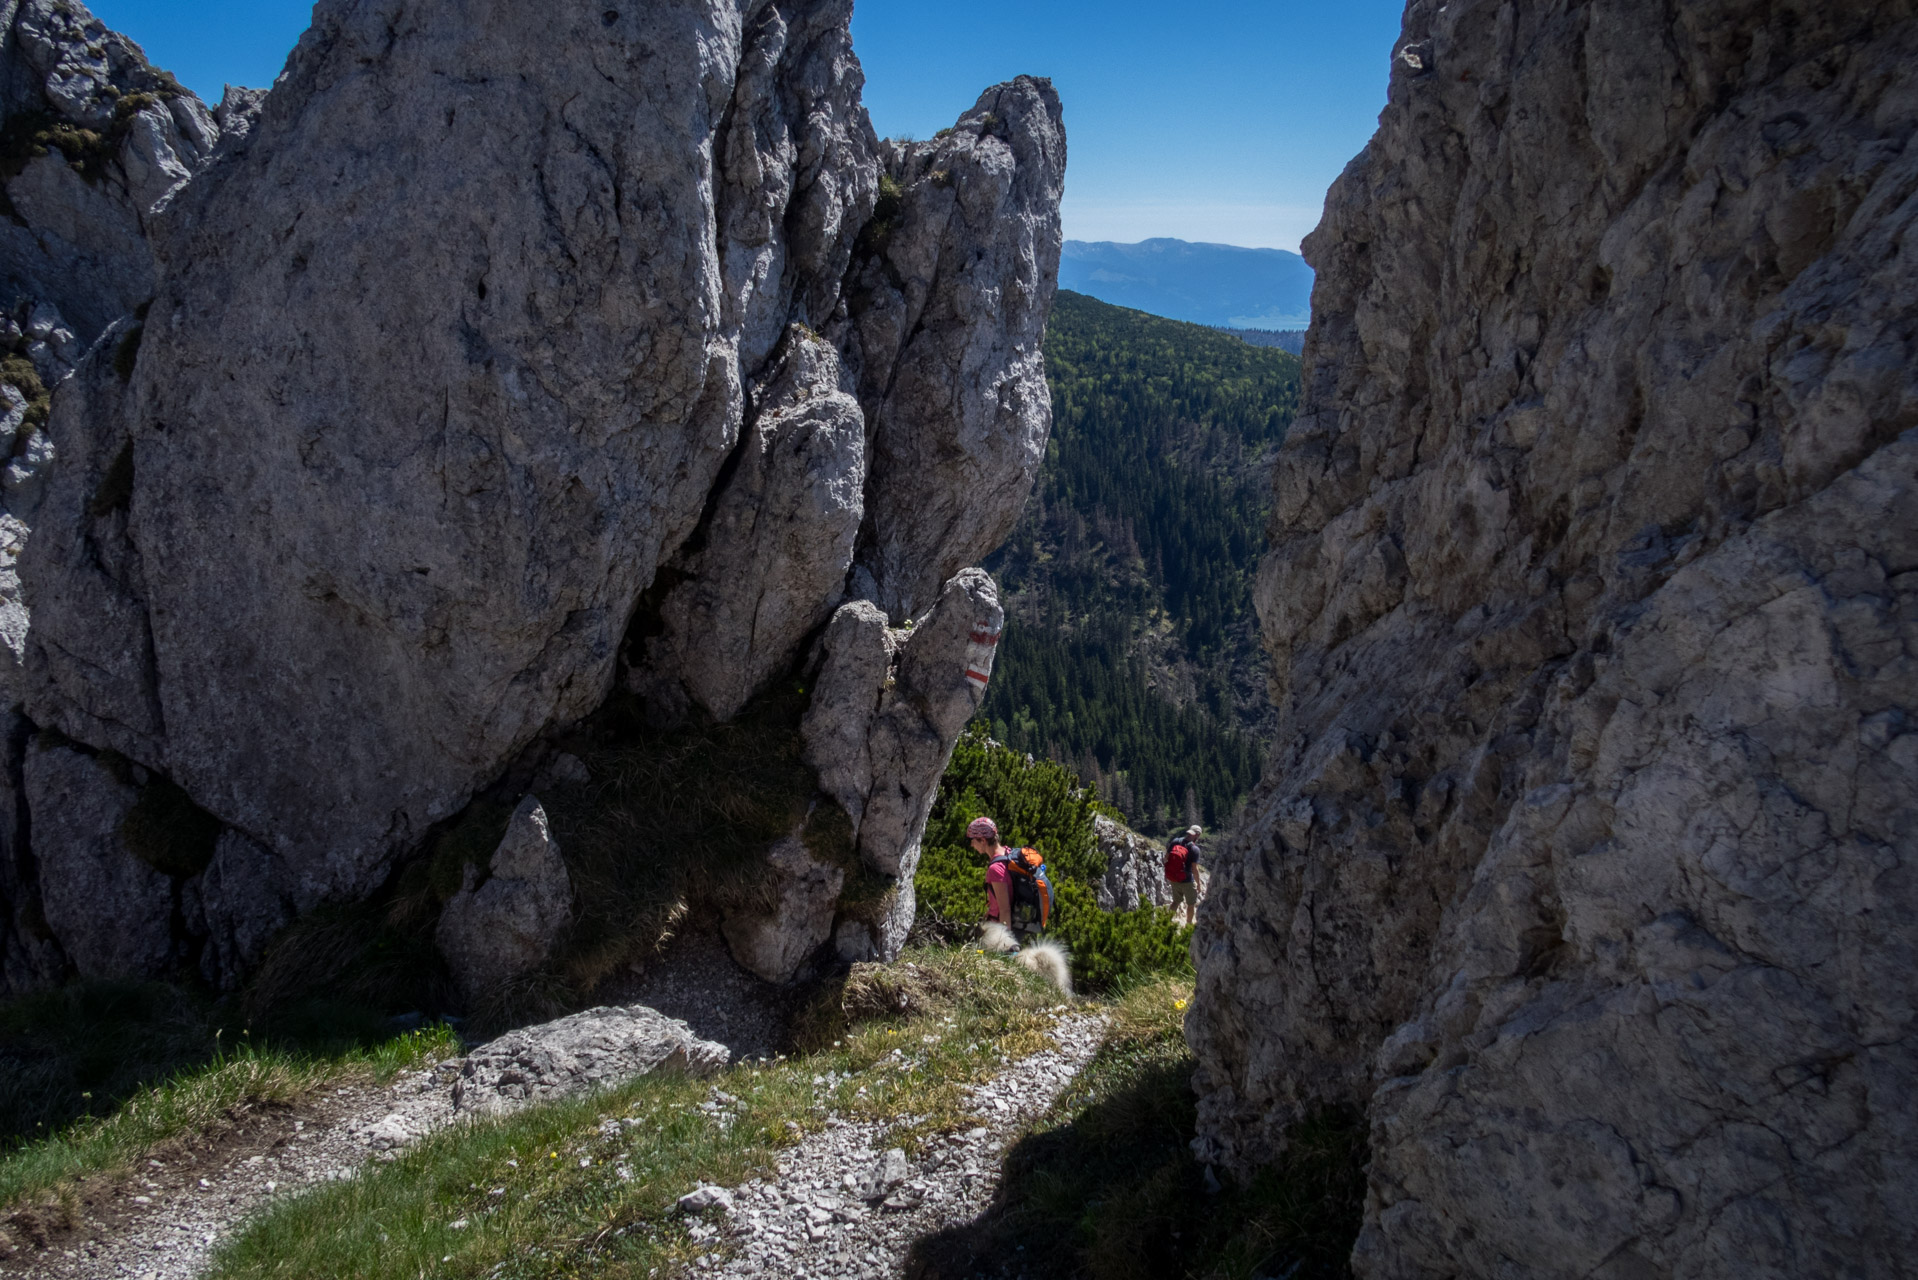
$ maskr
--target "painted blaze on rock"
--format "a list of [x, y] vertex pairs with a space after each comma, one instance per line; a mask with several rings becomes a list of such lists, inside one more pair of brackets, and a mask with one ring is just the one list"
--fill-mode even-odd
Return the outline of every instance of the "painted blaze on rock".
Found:
[[[631, 678], [667, 711], [726, 717], [804, 660], [808, 638], [848, 601], [875, 600], [889, 624], [927, 616], [959, 572], [1005, 536], [1041, 460], [1050, 413], [1038, 348], [1056, 279], [1064, 143], [1059, 104], [1048, 82], [1025, 78], [989, 90], [945, 138], [910, 146], [879, 142], [862, 110], [846, 0], [736, 6], [697, 0], [558, 14], [505, 0], [323, 4], [249, 130], [173, 198], [156, 236], [160, 281], [130, 371], [83, 370], [84, 394], [57, 403], [51, 432], [75, 467], [53, 481], [20, 570], [29, 608], [24, 707], [34, 723], [135, 759], [269, 852], [270, 899], [300, 910], [369, 893], [402, 857], [545, 734], [580, 720], [607, 699], [642, 592], [652, 589], [668, 642], [645, 647]], [[916, 802], [872, 831], [873, 858], [909, 878]], [[911, 749], [899, 778], [915, 798], [935, 785], [940, 751]], [[880, 717], [876, 734], [922, 733]]]
[[1918, 951], [1918, 577], [1918, 370], [1912, 326], [1914, 202], [1918, 27], [1909, 4], [1775, 5], [1716, 0], [1588, 5], [1412, 3], [1379, 135], [1336, 185], [1306, 253], [1318, 273], [1303, 406], [1278, 461], [1273, 544], [1257, 590], [1284, 728], [1245, 836], [1213, 864], [1220, 883], [1194, 943], [1201, 981], [1188, 1032], [1201, 1062], [1201, 1145], [1206, 1158], [1246, 1166], [1270, 1157], [1298, 1117], [1322, 1103], [1362, 1103], [1371, 1116], [1370, 1190], [1354, 1265], [1366, 1277], [1900, 1275], [1918, 1246], [1918, 1044], [1912, 976]]

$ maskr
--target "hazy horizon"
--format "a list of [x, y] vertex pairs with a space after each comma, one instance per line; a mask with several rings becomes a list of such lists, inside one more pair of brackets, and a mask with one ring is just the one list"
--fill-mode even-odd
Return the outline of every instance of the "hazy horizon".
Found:
[[[1334, 7], [1294, 0], [1197, 0], [1175, 12], [1140, 0], [989, 0], [960, 7], [919, 0], [858, 0], [853, 19], [854, 47], [866, 72], [865, 102], [880, 135], [928, 137], [970, 107], [984, 88], [1022, 73], [1052, 77], [1065, 103], [1070, 159], [1063, 213], [1067, 237], [1086, 242], [1134, 243], [1153, 238], [1294, 251], [1321, 216], [1325, 190], [1371, 135], [1384, 100], [1402, 0], [1356, 0]], [[88, 7], [211, 104], [228, 84], [269, 86], [311, 18], [310, 0], [94, 0]]]

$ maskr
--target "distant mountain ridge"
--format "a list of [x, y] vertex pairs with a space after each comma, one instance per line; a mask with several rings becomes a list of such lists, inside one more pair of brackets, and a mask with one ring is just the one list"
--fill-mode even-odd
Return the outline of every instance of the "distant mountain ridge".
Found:
[[1065, 241], [1060, 267], [1059, 286], [1106, 302], [1169, 318], [1218, 327], [1271, 330], [1303, 329], [1308, 324], [1313, 272], [1300, 255], [1284, 251], [1157, 238], [1135, 243]]

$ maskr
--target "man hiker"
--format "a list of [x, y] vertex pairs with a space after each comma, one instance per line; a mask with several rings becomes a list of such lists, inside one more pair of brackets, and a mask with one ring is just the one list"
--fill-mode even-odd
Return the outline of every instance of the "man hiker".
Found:
[[1020, 934], [1035, 935], [1047, 925], [1052, 905], [1048, 875], [1042, 858], [1035, 851], [1002, 845], [995, 821], [984, 816], [972, 820], [965, 832], [973, 849], [986, 857], [987, 921], [1005, 926], [1016, 938]]
[[1176, 915], [1183, 903], [1186, 925], [1191, 926], [1195, 921], [1198, 896], [1199, 848], [1197, 842], [1202, 829], [1194, 824], [1170, 844], [1164, 863], [1164, 873], [1171, 890], [1170, 906]]

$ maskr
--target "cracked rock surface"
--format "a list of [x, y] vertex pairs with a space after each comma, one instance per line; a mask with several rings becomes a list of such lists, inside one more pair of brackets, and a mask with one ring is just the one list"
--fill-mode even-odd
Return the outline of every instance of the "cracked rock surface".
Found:
[[707, 1075], [725, 1068], [731, 1056], [726, 1046], [696, 1037], [684, 1022], [666, 1017], [652, 1009], [638, 1005], [619, 1008], [601, 1007], [511, 1032], [477, 1048], [461, 1059], [452, 1097], [455, 1111], [494, 1114], [533, 1102], [545, 1101], [606, 1087], [660, 1070]]
[[1273, 544], [1256, 589], [1283, 727], [1242, 838], [1212, 861], [1217, 887], [1194, 942], [1200, 981], [1187, 1032], [1200, 1061], [1202, 1155], [1238, 1167], [1270, 1158], [1297, 1117], [1322, 1102], [1363, 1104], [1372, 1116], [1370, 1190], [1354, 1266], [1364, 1277], [1901, 1275], [1918, 1243], [1913, 962], [1918, 950], [1918, 330], [1918, 262], [1901, 249], [1918, 223], [1918, 20], [1908, 2], [1809, 7], [1753, 0], [1575, 6], [1414, 0], [1408, 7], [1379, 134], [1339, 181], [1305, 253], [1318, 272], [1301, 410], [1277, 463]]

